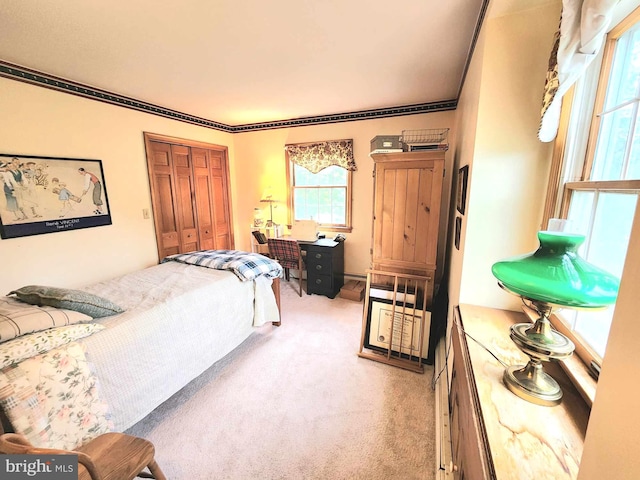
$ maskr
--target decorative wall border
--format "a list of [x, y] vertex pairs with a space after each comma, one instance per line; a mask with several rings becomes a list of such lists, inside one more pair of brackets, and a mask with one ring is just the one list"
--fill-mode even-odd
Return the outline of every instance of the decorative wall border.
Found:
[[91, 99], [165, 117], [214, 129], [228, 132], [232, 132], [233, 127], [217, 122], [173, 110], [107, 91], [82, 84], [6, 62], [0, 60], [0, 76], [27, 83]]
[[304, 117], [293, 119], [264, 122], [232, 126], [206, 119], [96, 88], [30, 69], [0, 60], [0, 76], [11, 79], [115, 105], [180, 121], [230, 133], [234, 133], [333, 123], [427, 113], [442, 111], [455, 110], [457, 106], [457, 100], [448, 100], [440, 102], [423, 103], [326, 115]]

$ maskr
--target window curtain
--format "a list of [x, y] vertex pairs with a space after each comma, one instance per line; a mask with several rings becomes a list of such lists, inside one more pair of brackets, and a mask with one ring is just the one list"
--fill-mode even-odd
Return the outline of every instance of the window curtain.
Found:
[[349, 171], [355, 171], [357, 168], [353, 154], [353, 139], [343, 140], [325, 141], [312, 143], [294, 144], [289, 144], [285, 145], [285, 149], [291, 161], [315, 174], [330, 166], [337, 165]]
[[558, 129], [561, 109], [562, 97], [583, 74], [589, 65], [597, 55], [603, 44], [611, 19], [614, 8], [619, 0], [563, 0], [562, 11], [559, 29], [555, 36], [549, 63], [549, 68], [545, 83], [541, 120], [538, 135], [539, 140], [543, 142], [549, 142], [555, 139]]

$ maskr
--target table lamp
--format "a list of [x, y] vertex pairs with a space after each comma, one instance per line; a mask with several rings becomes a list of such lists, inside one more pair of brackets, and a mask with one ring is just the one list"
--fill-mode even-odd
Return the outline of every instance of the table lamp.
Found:
[[265, 203], [265, 202], [269, 203], [270, 207], [270, 217], [266, 224], [266, 227], [272, 227], [274, 226], [273, 219], [273, 202], [275, 201], [273, 198], [273, 194], [271, 188], [269, 187], [264, 191], [261, 199], [260, 202]]
[[514, 343], [531, 359], [526, 366], [516, 365], [506, 369], [503, 376], [504, 384], [516, 395], [536, 404], [550, 406], [558, 404], [562, 397], [562, 392], [557, 382], [543, 370], [543, 361], [557, 361], [570, 357], [575, 345], [565, 336], [552, 328], [549, 317], [554, 308], [601, 309], [616, 302], [620, 279], [578, 257], [577, 249], [584, 241], [584, 235], [552, 231], [539, 231], [538, 236], [540, 246], [535, 252], [502, 260], [492, 265], [492, 272], [503, 289], [521, 297], [524, 303], [535, 310], [540, 316], [535, 322], [511, 325], [510, 336]]

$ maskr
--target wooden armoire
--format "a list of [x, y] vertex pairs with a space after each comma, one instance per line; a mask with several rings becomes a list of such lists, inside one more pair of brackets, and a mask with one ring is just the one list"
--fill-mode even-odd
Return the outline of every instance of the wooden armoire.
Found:
[[228, 167], [227, 147], [146, 133], [144, 134], [159, 260], [169, 255], [197, 250], [226, 249], [234, 249]]
[[431, 305], [436, 272], [440, 214], [444, 174], [445, 148], [434, 150], [378, 154], [370, 155], [374, 161], [374, 208], [372, 254], [372, 266], [374, 270], [430, 277], [429, 288], [426, 293], [427, 304]]

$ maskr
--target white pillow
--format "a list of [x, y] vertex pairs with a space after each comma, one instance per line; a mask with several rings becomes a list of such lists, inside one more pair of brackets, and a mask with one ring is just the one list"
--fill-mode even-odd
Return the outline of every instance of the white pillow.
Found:
[[31, 305], [9, 297], [0, 297], [0, 342], [4, 342], [20, 336], [26, 334], [51, 328], [79, 323], [89, 322], [93, 319], [88, 315], [74, 311], [46, 306], [39, 306]]

